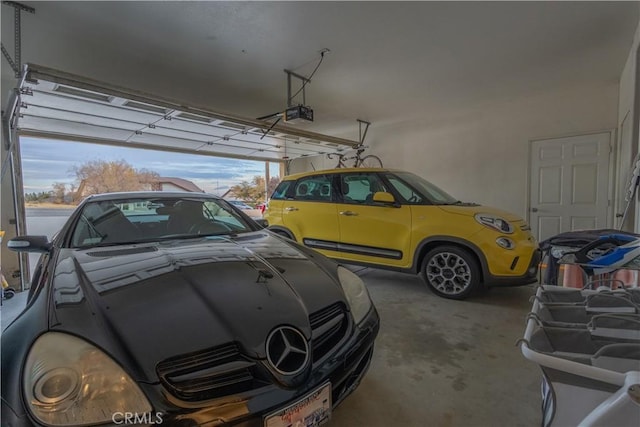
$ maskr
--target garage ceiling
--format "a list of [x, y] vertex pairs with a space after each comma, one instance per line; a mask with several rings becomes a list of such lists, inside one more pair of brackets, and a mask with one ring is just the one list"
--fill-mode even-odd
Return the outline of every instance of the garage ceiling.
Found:
[[82, 77], [28, 63], [20, 92], [18, 131], [23, 135], [86, 141], [97, 143], [226, 157], [280, 162], [290, 159], [336, 152], [356, 146], [357, 142], [301, 130], [264, 121], [254, 120], [224, 114], [145, 94], [128, 89], [116, 87]]
[[[211, 2], [73, 2], [22, 2], [37, 9], [35, 14], [22, 14], [22, 60], [86, 76], [120, 86], [129, 87], [254, 119], [283, 109], [287, 102], [285, 68], [308, 77], [317, 65], [321, 49], [331, 49], [306, 89], [306, 101], [315, 111], [315, 121], [295, 127], [354, 140], [358, 140], [357, 118], [373, 122], [369, 136], [375, 138], [375, 128], [400, 126], [417, 121], [434, 125], [457, 116], [465, 109], [571, 87], [614, 85], [619, 80], [638, 22], [639, 2]], [[2, 42], [11, 51], [13, 37], [12, 8], [2, 5]], [[2, 70], [4, 83], [13, 78], [5, 62]]]

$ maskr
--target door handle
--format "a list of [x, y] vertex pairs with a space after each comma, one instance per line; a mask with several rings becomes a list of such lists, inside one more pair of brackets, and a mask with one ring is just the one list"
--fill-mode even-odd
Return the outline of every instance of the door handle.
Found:
[[533, 207], [532, 209], [531, 207], [531, 212], [538, 212], [538, 208]]
[[285, 211], [289, 212], [294, 211], [298, 211], [299, 209], [295, 207], [289, 207], [285, 208]]
[[339, 212], [340, 215], [349, 216], [358, 216], [358, 213], [357, 213], [350, 211], [343, 211]]

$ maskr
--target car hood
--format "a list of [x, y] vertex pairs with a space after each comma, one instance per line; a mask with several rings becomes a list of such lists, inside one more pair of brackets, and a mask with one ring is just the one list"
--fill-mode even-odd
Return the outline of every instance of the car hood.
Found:
[[439, 207], [443, 210], [450, 213], [468, 216], [473, 216], [479, 213], [491, 214], [499, 216], [508, 221], [515, 222], [523, 222], [524, 220], [519, 216], [509, 212], [499, 209], [480, 205], [471, 204], [467, 205], [440, 205]]
[[291, 325], [299, 329], [308, 339], [312, 336], [308, 315], [337, 301], [347, 305], [333, 265], [314, 253], [304, 254], [297, 246], [262, 230], [234, 237], [201, 238], [194, 240], [176, 240], [159, 243], [85, 249], [63, 249], [58, 259], [54, 277], [50, 316], [50, 329], [59, 330], [81, 336], [102, 348], [124, 364], [137, 380], [156, 382], [155, 365], [168, 358], [233, 342], [237, 343], [247, 356], [258, 359], [265, 358], [265, 340], [275, 326]]

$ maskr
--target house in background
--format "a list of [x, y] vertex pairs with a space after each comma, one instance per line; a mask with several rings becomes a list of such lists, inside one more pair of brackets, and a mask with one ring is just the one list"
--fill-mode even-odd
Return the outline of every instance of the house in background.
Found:
[[176, 191], [199, 192], [205, 192], [192, 182], [188, 180], [180, 178], [174, 177], [159, 177], [151, 185], [153, 191]]

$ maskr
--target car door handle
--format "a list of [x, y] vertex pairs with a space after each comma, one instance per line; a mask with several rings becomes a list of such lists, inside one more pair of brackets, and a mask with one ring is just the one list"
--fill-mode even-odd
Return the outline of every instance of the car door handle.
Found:
[[295, 207], [289, 207], [285, 208], [285, 211], [289, 212], [294, 211], [298, 211], [299, 209]]
[[531, 212], [538, 212], [538, 208], [533, 207], [532, 209], [531, 207]]
[[351, 216], [358, 216], [358, 213], [357, 213], [350, 211], [342, 211], [341, 210], [340, 215]]

